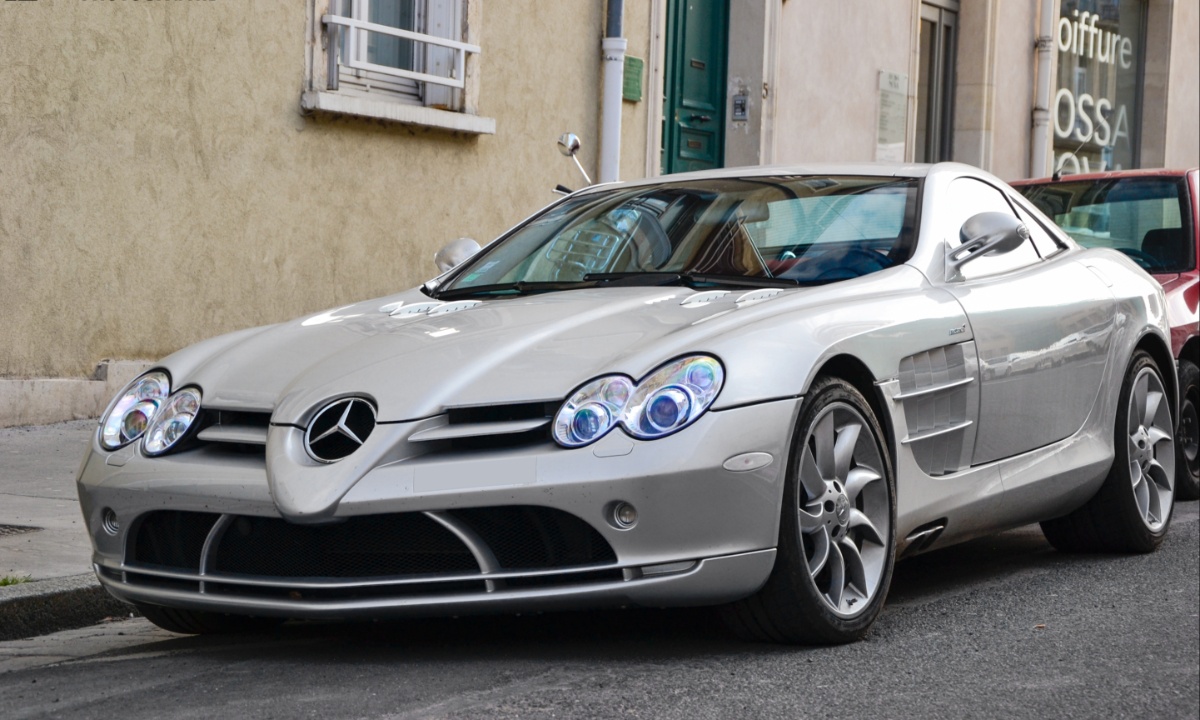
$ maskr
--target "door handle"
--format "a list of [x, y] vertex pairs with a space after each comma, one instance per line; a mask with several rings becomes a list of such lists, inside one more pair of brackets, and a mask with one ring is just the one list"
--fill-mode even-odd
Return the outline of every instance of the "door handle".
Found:
[[696, 114], [692, 114], [689, 116], [689, 120], [699, 122], [707, 122], [711, 121], [712, 117], [708, 115]]

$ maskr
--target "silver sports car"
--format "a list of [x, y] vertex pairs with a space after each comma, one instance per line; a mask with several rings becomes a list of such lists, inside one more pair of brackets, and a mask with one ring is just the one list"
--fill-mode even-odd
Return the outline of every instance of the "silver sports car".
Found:
[[191, 633], [237, 631], [288, 618], [360, 618], [612, 606], [721, 605], [731, 627], [747, 637], [789, 642], [844, 643], [867, 633], [883, 606], [896, 558], [1037, 521], [1054, 547], [1070, 551], [1147, 552], [1166, 534], [1173, 506], [1175, 377], [1161, 288], [1131, 261], [1112, 250], [1082, 250], [1007, 185], [973, 167], [940, 165], [780, 167], [707, 172], [593, 187], [561, 198], [483, 249], [461, 241], [449, 248], [462, 262], [420, 288], [202, 342], [172, 355], [120, 392], [103, 415], [77, 479], [100, 583], [165, 629]]

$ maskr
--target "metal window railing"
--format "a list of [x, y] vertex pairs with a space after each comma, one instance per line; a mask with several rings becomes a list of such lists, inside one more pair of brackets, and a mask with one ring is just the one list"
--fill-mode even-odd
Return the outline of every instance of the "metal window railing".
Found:
[[[337, 90], [339, 63], [353, 68], [421, 82], [461, 89], [465, 86], [465, 61], [467, 53], [481, 53], [481, 47], [471, 44], [333, 14], [327, 14], [321, 17], [327, 33], [328, 60], [328, 90]], [[454, 51], [454, 66], [449, 77], [436, 75], [371, 63], [359, 57], [360, 53], [353, 51], [359, 47], [366, 47], [366, 33], [375, 33], [448, 48]], [[345, 60], [341, 59], [340, 44], [341, 28], [345, 28], [350, 37], [347, 44], [350, 49]]]

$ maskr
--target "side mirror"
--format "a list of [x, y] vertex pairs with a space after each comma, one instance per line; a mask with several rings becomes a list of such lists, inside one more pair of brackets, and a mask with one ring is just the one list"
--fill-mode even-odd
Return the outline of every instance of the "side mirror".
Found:
[[1011, 214], [1000, 212], [983, 212], [970, 217], [962, 226], [960, 230], [961, 245], [948, 251], [947, 258], [947, 276], [951, 278], [957, 277], [962, 266], [979, 257], [1000, 255], [1016, 249], [1029, 239], [1029, 229], [1017, 218]]
[[558, 146], [560, 153], [572, 159], [588, 185], [592, 184], [590, 177], [583, 168], [576, 154], [579, 150], [581, 146], [580, 140], [576, 134], [568, 132], [561, 135], [558, 141]]
[[573, 133], [563, 133], [558, 140], [558, 146], [560, 151], [564, 156], [573, 157], [580, 148], [581, 144], [579, 137]]
[[434, 254], [434, 261], [440, 272], [446, 272], [461, 264], [479, 252], [481, 248], [478, 242], [473, 239], [464, 237], [451, 241]]

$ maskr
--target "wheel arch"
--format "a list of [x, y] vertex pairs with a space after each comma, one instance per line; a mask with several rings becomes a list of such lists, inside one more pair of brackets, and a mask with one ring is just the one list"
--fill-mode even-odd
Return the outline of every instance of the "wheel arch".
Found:
[[881, 428], [894, 471], [896, 460], [895, 434], [890, 413], [885, 410], [886, 406], [882, 393], [876, 383], [876, 378], [865, 363], [854, 355], [843, 353], [826, 359], [810, 377], [808, 385], [805, 389], [806, 394], [817, 377], [836, 377], [849, 383], [859, 391], [867, 401]]
[[1197, 365], [1200, 360], [1200, 336], [1194, 336], [1186, 341], [1180, 352], [1179, 358], [1187, 358]]
[[1180, 401], [1178, 384], [1179, 380], [1174, 357], [1168, 343], [1156, 334], [1150, 332], [1141, 337], [1135, 347], [1135, 351], [1142, 350], [1148, 353], [1159, 368], [1163, 381], [1168, 387], [1168, 397], [1174, 422], [1178, 422]]

